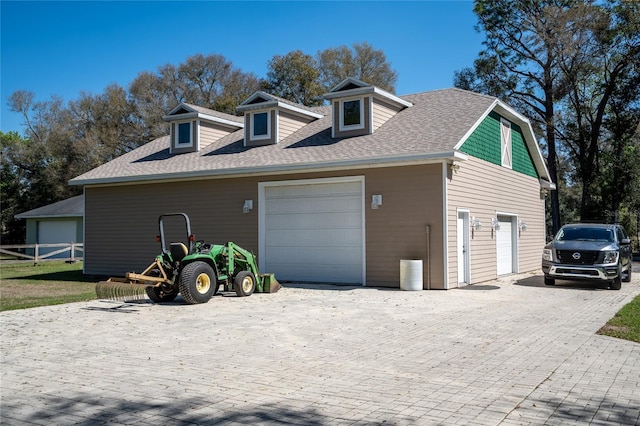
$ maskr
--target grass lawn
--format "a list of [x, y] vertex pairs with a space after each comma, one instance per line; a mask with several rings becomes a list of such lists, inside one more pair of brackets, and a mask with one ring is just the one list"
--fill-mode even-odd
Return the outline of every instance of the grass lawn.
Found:
[[640, 296], [636, 296], [630, 303], [626, 305], [610, 320], [598, 332], [598, 334], [610, 336], [632, 341], [640, 343]]
[[0, 264], [0, 311], [11, 310], [92, 300], [96, 298], [95, 291], [95, 285], [96, 281], [94, 277], [85, 277], [82, 272], [82, 262], [68, 264], [63, 261], [47, 261], [34, 266], [31, 262], [17, 263], [8, 263]]

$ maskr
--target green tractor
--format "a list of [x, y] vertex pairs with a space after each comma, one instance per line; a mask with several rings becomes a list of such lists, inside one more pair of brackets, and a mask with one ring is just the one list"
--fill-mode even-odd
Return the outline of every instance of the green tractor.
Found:
[[[187, 304], [207, 303], [219, 290], [222, 285], [225, 291], [234, 291], [240, 297], [249, 296], [255, 292], [274, 293], [281, 287], [273, 274], [259, 274], [256, 257], [250, 252], [231, 242], [221, 245], [210, 244], [203, 241], [196, 241], [192, 233], [189, 218], [186, 213], [170, 213], [159, 216], [159, 228], [160, 234], [157, 239], [160, 243], [162, 251], [148, 267], [140, 274], [132, 272], [127, 273], [124, 278], [113, 278], [97, 283], [96, 292], [99, 299], [127, 300], [148, 298], [157, 303], [173, 301], [179, 293]], [[164, 229], [164, 219], [172, 216], [183, 217], [186, 227], [186, 242], [171, 242], [167, 248]]]

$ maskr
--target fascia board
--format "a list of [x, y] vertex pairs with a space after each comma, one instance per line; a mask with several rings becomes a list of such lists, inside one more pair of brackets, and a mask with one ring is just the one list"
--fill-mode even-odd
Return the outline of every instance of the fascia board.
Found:
[[76, 180], [68, 181], [69, 185], [76, 186], [147, 183], [157, 181], [215, 178], [239, 177], [261, 175], [271, 175], [302, 172], [341, 170], [347, 170], [355, 168], [371, 168], [439, 163], [445, 161], [466, 160], [469, 156], [456, 151], [443, 152], [424, 154], [416, 154], [363, 159], [351, 160], [340, 160], [325, 162], [315, 162], [255, 167], [244, 167], [221, 170], [202, 170], [171, 173], [146, 174], [142, 175]]
[[244, 123], [241, 121], [234, 121], [210, 115], [198, 112], [192, 112], [188, 113], [175, 115], [166, 115], [162, 117], [163, 120], [168, 122], [175, 121], [179, 121], [196, 118], [205, 120], [210, 122], [214, 122], [239, 129], [244, 127]]
[[323, 115], [316, 113], [281, 102], [274, 100], [272, 101], [247, 105], [237, 107], [236, 110], [241, 112], [271, 109], [273, 108], [277, 108], [290, 111], [295, 113], [299, 115], [306, 116], [318, 119], [323, 117]]
[[14, 216], [17, 219], [40, 219], [63, 218], [81, 218], [85, 216], [82, 214], [63, 214], [41, 215], [31, 215], [19, 214]]
[[360, 96], [370, 94], [378, 95], [378, 96], [401, 106], [408, 107], [414, 106], [411, 102], [406, 101], [390, 93], [376, 87], [372, 86], [366, 86], [368, 87], [363, 87], [341, 91], [325, 93], [324, 98], [329, 100], [338, 98], [354, 96]]

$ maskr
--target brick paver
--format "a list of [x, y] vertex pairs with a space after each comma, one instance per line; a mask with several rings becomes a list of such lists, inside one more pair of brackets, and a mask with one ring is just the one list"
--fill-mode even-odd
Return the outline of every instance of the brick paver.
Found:
[[218, 296], [205, 305], [164, 304], [127, 304], [97, 301], [1, 313], [1, 369], [0, 422], [7, 425], [92, 424], [297, 424], [304, 425], [399, 424], [495, 425], [558, 424], [636, 424], [640, 422], [640, 344], [594, 334], [601, 326], [640, 291], [640, 273], [616, 292], [578, 283], [545, 287], [540, 275], [524, 274], [462, 289], [413, 292], [385, 289], [324, 286], [288, 285], [276, 294], [256, 294], [250, 297]]

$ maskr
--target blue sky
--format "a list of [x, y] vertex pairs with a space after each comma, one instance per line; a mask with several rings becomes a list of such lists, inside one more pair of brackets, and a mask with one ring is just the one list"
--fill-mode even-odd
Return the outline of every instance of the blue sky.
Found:
[[267, 63], [274, 55], [282, 55], [297, 49], [312, 55], [323, 49], [367, 41], [377, 49], [382, 49], [398, 74], [396, 93], [402, 95], [452, 86], [454, 71], [471, 65], [482, 48], [483, 35], [474, 30], [476, 19], [471, 1], [416, 1], [406, 2], [366, 1], [348, 2], [336, 1], [236, 2], [206, 1], [175, 2], [171, 1], [69, 1], [1, 1], [1, 130], [23, 132], [22, 117], [7, 108], [7, 99], [16, 89], [33, 91], [38, 101], [49, 100], [54, 94], [67, 102], [77, 98], [81, 91], [95, 94], [102, 93], [109, 84], [116, 83], [126, 88], [141, 71], [156, 71], [159, 66], [169, 63], [177, 65], [193, 54], [221, 54], [243, 71], [265, 78]]

